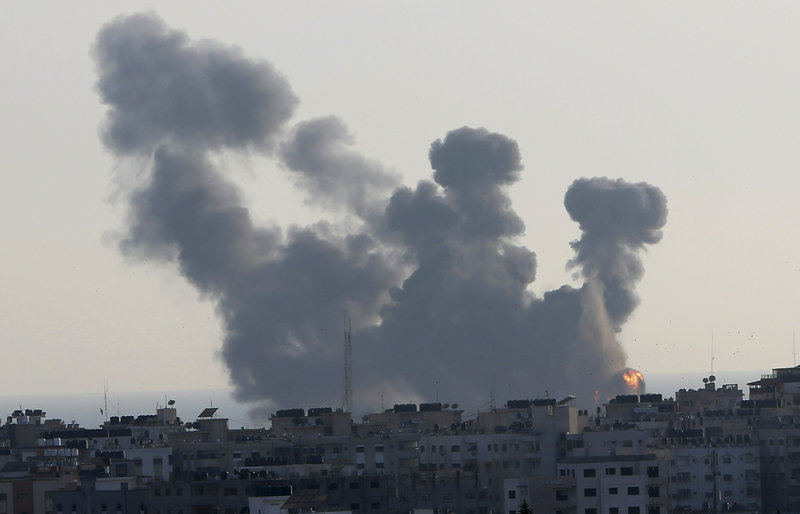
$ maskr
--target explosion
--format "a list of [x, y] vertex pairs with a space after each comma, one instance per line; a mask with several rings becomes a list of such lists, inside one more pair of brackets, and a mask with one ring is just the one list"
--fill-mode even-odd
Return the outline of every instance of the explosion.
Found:
[[630, 368], [626, 368], [621, 375], [625, 383], [632, 392], [637, 393], [643, 393], [645, 390], [645, 384], [644, 379], [642, 373], [637, 370]]

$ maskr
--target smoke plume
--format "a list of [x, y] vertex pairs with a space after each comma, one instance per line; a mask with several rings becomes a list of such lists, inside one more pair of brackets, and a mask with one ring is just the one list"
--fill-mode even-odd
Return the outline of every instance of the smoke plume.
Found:
[[[339, 404], [343, 393], [343, 309], [352, 317], [356, 398], [364, 409], [375, 409], [382, 394], [389, 401], [433, 400], [435, 396], [476, 406], [488, 402], [492, 390], [512, 398], [575, 393], [587, 404], [599, 387], [607, 394], [626, 392], [618, 385], [627, 357], [616, 336], [639, 302], [634, 287], [644, 273], [638, 254], [645, 246], [659, 241], [667, 213], [665, 196], [654, 186], [600, 178], [576, 180], [566, 193], [565, 208], [582, 230], [571, 265], [585, 278], [582, 287], [564, 286], [536, 298], [529, 290], [536, 271], [536, 254], [517, 243], [526, 226], [513, 209], [507, 192], [523, 170], [519, 147], [511, 138], [480, 128], [459, 127], [431, 144], [429, 156], [434, 175], [412, 187], [401, 185], [398, 176], [354, 150], [352, 134], [340, 119], [332, 117], [290, 123], [297, 101], [286, 79], [267, 63], [246, 57], [239, 49], [208, 41], [194, 42], [153, 15], [137, 15], [115, 19], [101, 30], [93, 50], [99, 75], [97, 89], [108, 111], [100, 134], [105, 145], [119, 158], [146, 164], [146, 181], [127, 191], [127, 228], [120, 245], [129, 257], [176, 263], [184, 277], [215, 305], [225, 333], [221, 352], [238, 399], [280, 406]], [[289, 174], [311, 202], [347, 215], [346, 223], [320, 222], [304, 227], [255, 226], [239, 189], [214, 160], [220, 152], [271, 156]]]

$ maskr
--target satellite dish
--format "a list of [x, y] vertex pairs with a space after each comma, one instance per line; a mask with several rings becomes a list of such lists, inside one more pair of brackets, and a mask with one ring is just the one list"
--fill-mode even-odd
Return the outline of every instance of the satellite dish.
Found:
[[710, 383], [711, 382], [714, 382], [716, 379], [717, 378], [713, 375], [712, 374], [709, 378]]
[[444, 409], [448, 409], [450, 406], [450, 404], [448, 403], [446, 403], [442, 405], [443, 410]]
[[175, 400], [174, 399], [170, 399], [168, 402], [168, 405], [171, 406], [175, 404]]
[[456, 403], [455, 403], [451, 405], [452, 409], [456, 409], [458, 408], [458, 404]]
[[702, 379], [703, 383], [708, 383], [709, 381], [709, 379], [708, 378], [704, 378]]

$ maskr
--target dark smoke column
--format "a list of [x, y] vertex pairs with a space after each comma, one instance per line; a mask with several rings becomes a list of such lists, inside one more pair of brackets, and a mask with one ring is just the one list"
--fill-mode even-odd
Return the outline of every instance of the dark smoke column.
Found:
[[[286, 79], [266, 62], [250, 59], [238, 49], [208, 41], [194, 42], [151, 14], [116, 18], [100, 31], [94, 50], [98, 73], [97, 91], [108, 110], [102, 130], [103, 142], [123, 164], [115, 168], [127, 205], [127, 225], [119, 246], [129, 258], [172, 264], [215, 308], [226, 334], [220, 351], [238, 399], [284, 407], [340, 404], [342, 396], [343, 310], [347, 308], [352, 319], [356, 409], [377, 410], [382, 396], [387, 403], [441, 399], [472, 407], [486, 407], [493, 389], [499, 404], [510, 398], [576, 394], [582, 402], [591, 402], [598, 387], [614, 395], [627, 358], [615, 336], [638, 303], [634, 287], [643, 274], [637, 252], [660, 239], [667, 203], [658, 188], [606, 179], [580, 179], [570, 187], [564, 203], [583, 231], [572, 263], [585, 277], [581, 287], [563, 286], [536, 298], [529, 289], [536, 276], [536, 254], [518, 242], [526, 229], [507, 195], [524, 170], [516, 141], [483, 128], [461, 127], [432, 143], [429, 154], [433, 177], [412, 187], [398, 186], [398, 177], [356, 151], [345, 123], [331, 116], [289, 124], [297, 101]], [[342, 222], [321, 221], [305, 227], [255, 226], [239, 189], [218, 165], [220, 154], [244, 158], [253, 153], [269, 156], [314, 204], [333, 211]]]
[[[99, 33], [94, 50], [99, 76], [97, 88], [108, 110], [102, 133], [103, 142], [126, 164], [115, 169], [119, 174], [132, 167], [145, 167], [143, 185], [126, 191], [128, 203], [127, 231], [119, 244], [129, 258], [176, 262], [182, 274], [206, 298], [213, 301], [226, 333], [221, 353], [239, 400], [268, 401], [281, 405], [332, 403], [339, 397], [340, 368], [329, 363], [339, 362], [343, 308], [349, 306], [354, 324], [376, 319], [382, 295], [398, 280], [397, 271], [379, 250], [369, 233], [345, 232], [323, 223], [308, 227], [292, 227], [286, 234], [278, 227], [255, 227], [238, 188], [213, 161], [218, 152], [273, 154], [297, 103], [287, 81], [267, 63], [248, 59], [237, 49], [207, 41], [192, 43], [184, 33], [172, 30], [154, 15], [137, 15], [115, 19]], [[307, 123], [297, 130], [292, 162], [304, 167], [339, 159], [332, 169], [354, 178], [372, 172], [363, 190], [379, 191], [393, 180], [350, 152], [343, 125], [330, 118]], [[374, 207], [366, 200], [358, 208], [365, 215]], [[329, 174], [321, 173], [322, 178], [336, 181]], [[120, 183], [132, 183], [127, 176]]]
[[635, 284], [642, 278], [644, 270], [638, 255], [649, 244], [660, 242], [667, 215], [666, 198], [658, 188], [645, 183], [631, 184], [620, 179], [596, 178], [575, 180], [566, 194], [564, 204], [572, 219], [579, 223], [582, 233], [581, 238], [571, 244], [577, 254], [570, 266], [579, 267], [586, 280], [582, 293], [583, 312], [580, 335], [591, 339], [596, 343], [592, 346], [597, 363], [603, 363], [602, 371], [606, 378], [598, 387], [600, 400], [613, 395], [643, 392], [643, 379], [639, 388], [633, 386], [630, 377], [638, 376], [627, 372], [624, 350], [615, 337], [640, 301], [635, 291]]

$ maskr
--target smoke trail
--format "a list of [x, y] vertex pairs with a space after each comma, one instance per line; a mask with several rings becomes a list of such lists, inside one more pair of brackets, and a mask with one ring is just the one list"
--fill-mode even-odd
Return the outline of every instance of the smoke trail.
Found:
[[[353, 320], [357, 391], [368, 409], [367, 393], [392, 400], [431, 399], [436, 392], [449, 399], [476, 404], [488, 400], [490, 387], [507, 396], [575, 393], [590, 401], [598, 383], [608, 384], [609, 393], [620, 392], [612, 379], [625, 368], [625, 354], [615, 336], [636, 305], [635, 285], [643, 273], [637, 254], [646, 244], [656, 243], [666, 219], [666, 201], [654, 186], [601, 179], [579, 179], [568, 190], [564, 205], [583, 231], [572, 263], [587, 280], [580, 288], [565, 286], [536, 298], [528, 291], [536, 272], [536, 254], [517, 243], [526, 226], [513, 209], [507, 191], [519, 178], [523, 168], [518, 146], [511, 138], [480, 128], [458, 128], [432, 144], [429, 155], [434, 177], [408, 188], [378, 162], [358, 154], [345, 123], [332, 116], [288, 125], [297, 101], [286, 80], [267, 63], [248, 59], [237, 49], [210, 42], [193, 42], [152, 15], [137, 15], [114, 20], [100, 31], [94, 50], [99, 76], [97, 89], [108, 110], [101, 139], [120, 158], [149, 163], [145, 183], [127, 192], [128, 228], [120, 247], [130, 258], [154, 258], [177, 263], [182, 275], [215, 304], [226, 334], [221, 353], [239, 399], [281, 405], [338, 403], [341, 394], [342, 310], [347, 305]], [[259, 153], [275, 157], [312, 201], [346, 214], [346, 223], [321, 222], [305, 227], [255, 226], [237, 188], [214, 162], [217, 152]]]
[[617, 330], [639, 303], [634, 290], [635, 283], [641, 279], [644, 270], [636, 253], [647, 244], [654, 244], [661, 240], [661, 229], [666, 222], [666, 199], [659, 189], [644, 183], [630, 184], [620, 179], [614, 180], [604, 178], [584, 179], [575, 180], [567, 192], [564, 203], [572, 219], [578, 222], [583, 233], [582, 238], [571, 245], [578, 252], [571, 265], [580, 267], [585, 278], [600, 280], [604, 287], [603, 295], [607, 311]]

